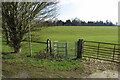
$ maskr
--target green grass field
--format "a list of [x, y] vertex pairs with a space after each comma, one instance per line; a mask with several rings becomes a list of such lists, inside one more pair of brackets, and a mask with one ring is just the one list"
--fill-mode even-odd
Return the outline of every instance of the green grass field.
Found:
[[42, 41], [46, 41], [46, 39], [51, 39], [53, 41], [61, 41], [59, 40], [68, 41], [77, 41], [78, 39], [82, 39], [90, 41], [96, 41], [105, 42], [114, 43], [118, 43], [118, 27], [112, 26], [58, 26], [54, 27], [42, 28], [40, 32], [38, 27], [37, 30], [39, 31], [32, 32], [32, 34], [34, 38], [34, 39]]

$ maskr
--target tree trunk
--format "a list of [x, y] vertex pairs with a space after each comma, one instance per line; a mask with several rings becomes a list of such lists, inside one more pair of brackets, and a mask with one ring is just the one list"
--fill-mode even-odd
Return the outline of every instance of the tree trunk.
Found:
[[14, 53], [21, 53], [21, 48], [20, 47], [18, 48], [14, 48]]
[[21, 53], [21, 41], [17, 40], [19, 41], [17, 42], [14, 41], [14, 52], [17, 53]]
[[11, 43], [10, 42], [9, 33], [10, 32], [6, 31], [6, 36], [7, 44]]

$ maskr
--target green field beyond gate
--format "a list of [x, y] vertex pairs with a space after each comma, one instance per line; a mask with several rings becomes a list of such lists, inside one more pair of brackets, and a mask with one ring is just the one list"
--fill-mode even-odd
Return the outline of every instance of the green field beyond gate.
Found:
[[32, 36], [34, 40], [45, 41], [48, 39], [52, 40], [53, 41], [67, 41], [71, 42], [75, 41], [79, 39], [84, 39], [90, 41], [106, 42], [113, 43], [118, 43], [118, 27], [114, 26], [54, 26], [56, 27], [52, 26], [54, 27], [42, 28], [41, 31], [40, 30], [39, 32], [40, 28], [36, 28], [37, 30], [38, 31], [33, 31], [32, 34]]

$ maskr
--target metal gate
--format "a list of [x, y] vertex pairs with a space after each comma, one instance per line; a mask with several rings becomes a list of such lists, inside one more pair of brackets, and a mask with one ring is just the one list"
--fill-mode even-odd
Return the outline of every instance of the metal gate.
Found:
[[77, 43], [76, 42], [72, 42], [60, 41], [54, 41], [53, 45], [54, 44], [53, 48], [54, 46], [54, 54], [57, 55], [67, 58], [74, 57], [76, 57], [77, 53]]

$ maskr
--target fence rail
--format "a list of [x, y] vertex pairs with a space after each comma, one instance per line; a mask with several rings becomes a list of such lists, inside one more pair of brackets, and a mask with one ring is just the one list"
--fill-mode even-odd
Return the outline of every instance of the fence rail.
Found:
[[[30, 41], [36, 43], [40, 43], [47, 44], [47, 42], [42, 42], [38, 41], [40, 42], [36, 41]], [[22, 41], [29, 42], [28, 40], [24, 40]]]
[[105, 44], [116, 45], [120, 45], [120, 44], [108, 43], [102, 42], [90, 41], [83, 41], [86, 42], [97, 43]]
[[[46, 42], [42, 42], [38, 41], [40, 42], [36, 41], [30, 41], [33, 43], [39, 43], [46, 44], [46, 52], [51, 54], [52, 52], [52, 44], [51, 40], [47, 39], [47, 41]], [[28, 40], [24, 40], [22, 41], [29, 42]]]
[[76, 42], [71, 42], [61, 41], [63, 42], [59, 41], [61, 42], [55, 41], [54, 44], [53, 48], [54, 46], [54, 54], [56, 54], [61, 55], [67, 58], [71, 57], [76, 56]]
[[[76, 42], [54, 42], [54, 52], [58, 54], [62, 54], [66, 56], [67, 58], [69, 54], [70, 56], [70, 52], [73, 51], [74, 53], [74, 55], [71, 55], [77, 58], [87, 57], [90, 58], [95, 58], [109, 61], [116, 62], [120, 62], [120, 47], [119, 49], [120, 44], [107, 43], [101, 42], [89, 41], [85, 41], [82, 39], [80, 39]], [[70, 45], [72, 43], [75, 45]]]
[[[119, 46], [120, 44], [107, 43], [101, 42], [88, 41], [84, 41], [83, 56], [83, 57], [94, 58], [105, 60], [115, 62], [120, 62], [120, 51]], [[93, 44], [90, 44], [91, 42]], [[88, 42], [89, 44], [87, 44]]]

